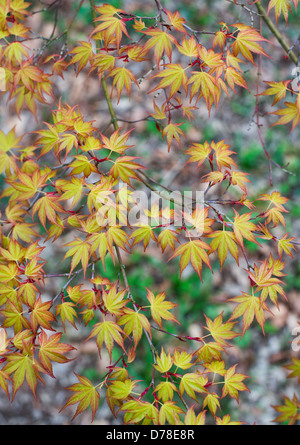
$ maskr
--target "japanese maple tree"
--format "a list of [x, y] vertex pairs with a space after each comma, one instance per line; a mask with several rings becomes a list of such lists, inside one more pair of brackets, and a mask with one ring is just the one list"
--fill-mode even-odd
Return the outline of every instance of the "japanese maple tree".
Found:
[[[299, 242], [285, 227], [289, 201], [273, 185], [272, 168], [281, 168], [271, 157], [263, 140], [258, 103], [262, 95], [274, 108], [274, 125], [287, 125], [293, 131], [300, 123], [300, 90], [293, 79], [260, 79], [257, 71], [265, 60], [271, 60], [270, 38], [280, 46], [290, 67], [299, 68], [300, 41], [288, 44], [276, 25], [283, 17], [286, 24], [297, 12], [298, 0], [235, 1], [223, 0], [224, 6], [245, 10], [246, 23], [224, 23], [217, 16], [211, 29], [194, 28], [179, 11], [167, 9], [159, 0], [147, 1], [149, 15], [125, 10], [108, 3], [80, 0], [65, 31], [58, 33], [57, 22], [62, 2], [26, 2], [22, 0], [0, 0], [0, 61], [1, 99], [14, 109], [20, 121], [29, 111], [33, 118], [25, 134], [19, 134], [15, 127], [0, 130], [0, 172], [6, 182], [1, 194], [0, 301], [0, 386], [12, 403], [21, 385], [28, 385], [34, 396], [38, 397], [37, 385], [43, 384], [45, 375], [55, 377], [53, 363], [63, 364], [77, 358], [75, 345], [64, 335], [66, 328], [88, 331], [85, 340], [96, 342], [100, 360], [107, 356], [109, 363], [99, 382], [75, 372], [76, 382], [66, 389], [66, 403], [61, 409], [74, 405], [74, 418], [89, 409], [95, 419], [101, 398], [105, 398], [112, 412], [127, 424], [158, 425], [204, 425], [208, 418], [218, 425], [244, 423], [244, 419], [234, 421], [222, 406], [225, 399], [239, 400], [240, 393], [246, 391], [248, 376], [235, 364], [228, 363], [226, 353], [237, 337], [242, 337], [250, 327], [264, 331], [266, 315], [281, 298], [285, 299], [285, 259], [296, 255]], [[145, 288], [143, 302], [137, 300], [129, 284], [129, 273], [124, 263], [140, 246], [144, 252], [154, 247], [166, 265], [178, 264], [179, 277], [191, 266], [202, 283], [205, 272], [213, 273], [212, 263], [217, 260], [221, 274], [228, 261], [247, 277], [249, 286], [227, 301], [229, 313], [222, 311], [214, 318], [201, 313], [198, 318], [204, 320], [203, 335], [195, 337], [181, 331], [176, 294]], [[256, 96], [257, 106], [253, 116], [272, 188], [256, 197], [248, 193], [249, 172], [241, 171], [234, 142], [223, 139], [186, 141], [186, 122], [193, 123], [200, 111], [206, 110], [210, 120], [218, 112], [222, 97], [238, 96], [242, 90]], [[153, 122], [168, 155], [179, 148], [185, 156], [185, 167], [191, 163], [198, 168], [201, 197], [184, 206], [183, 195], [160, 183], [148, 173], [147, 159], [139, 149], [135, 123], [125, 118], [120, 104], [123, 97], [132, 100], [133, 93], [142, 101], [151, 98], [152, 107], [139, 120]], [[71, 70], [97, 80], [98, 95], [109, 116], [108, 124], [99, 128], [87, 112], [66, 97], [57, 97], [55, 87]], [[293, 423], [300, 419], [300, 400], [295, 393], [293, 399], [285, 396], [282, 404], [274, 407], [279, 414], [275, 421]], [[56, 10], [51, 37], [35, 35], [30, 18], [49, 10]], [[143, 381], [135, 377], [135, 365], [141, 347], [149, 349], [151, 356], [151, 378]], [[158, 201], [139, 209], [143, 215], [132, 222], [127, 216], [136, 209], [138, 194], [143, 188], [166, 202], [163, 207]], [[92, 18], [85, 36], [78, 39], [71, 33], [82, 7], [89, 5]], [[247, 251], [263, 242], [276, 248], [276, 257], [270, 252], [253, 262]], [[53, 270], [44, 251], [48, 240], [64, 252]], [[291, 372], [287, 377], [300, 379], [300, 361], [295, 357], [285, 367]], [[45, 285], [60, 278], [65, 280], [55, 296], [45, 292]], [[107, 258], [112, 260], [119, 272], [113, 281], [106, 273]], [[257, 77], [257, 90], [248, 82], [247, 71]], [[63, 42], [59, 53], [53, 52], [59, 42]], [[163, 334], [164, 344], [157, 340], [157, 333]], [[176, 346], [168, 344], [169, 337], [176, 340]], [[35, 39], [39, 42], [37, 49], [30, 44]], [[68, 273], [60, 271], [61, 266], [68, 267]], [[233, 188], [234, 195], [225, 195]]]

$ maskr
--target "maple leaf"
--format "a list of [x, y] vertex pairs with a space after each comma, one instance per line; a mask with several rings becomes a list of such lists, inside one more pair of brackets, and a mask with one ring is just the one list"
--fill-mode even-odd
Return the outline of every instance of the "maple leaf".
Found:
[[134, 239], [132, 246], [142, 241], [144, 246], [144, 251], [145, 251], [150, 242], [150, 238], [156, 242], [156, 238], [153, 230], [151, 226], [142, 223], [142, 227], [140, 227], [134, 230], [131, 235], [129, 239]]
[[288, 80], [286, 81], [281, 81], [277, 82], [265, 81], [265, 83], [270, 87], [262, 93], [260, 94], [266, 96], [271, 95], [275, 95], [272, 105], [273, 106], [281, 100], [285, 98], [288, 88], [288, 86], [291, 81], [292, 80]]
[[234, 171], [232, 171], [229, 178], [230, 182], [233, 186], [237, 186], [246, 193], [247, 193], [246, 187], [245, 184], [247, 182], [251, 182], [246, 176], [249, 174], [247, 173], [240, 172]]
[[6, 352], [8, 352], [7, 346], [9, 345], [10, 341], [11, 340], [7, 339], [7, 333], [5, 329], [1, 328], [0, 331], [0, 356], [3, 355], [5, 355]]
[[171, 401], [166, 401], [165, 403], [161, 405], [159, 413], [159, 424], [164, 426], [167, 419], [168, 424], [171, 425], [175, 425], [180, 423], [179, 413], [180, 414], [184, 412], [175, 402]]
[[211, 393], [206, 396], [203, 402], [203, 410], [207, 405], [209, 409], [214, 417], [218, 408], [220, 409], [221, 408], [219, 400], [219, 396], [215, 393]]
[[208, 142], [206, 140], [203, 144], [198, 143], [194, 143], [184, 152], [190, 156], [190, 157], [187, 163], [193, 162], [197, 162], [197, 168], [198, 168], [204, 163], [206, 159], [208, 159], [211, 152], [211, 148]]
[[138, 381], [132, 381], [129, 379], [124, 380], [126, 381], [115, 381], [111, 384], [110, 388], [112, 396], [113, 397], [117, 399], [122, 400], [127, 399], [130, 394], [136, 386], [137, 382]]
[[241, 29], [235, 39], [231, 46], [232, 47], [234, 56], [237, 56], [240, 52], [244, 57], [255, 65], [252, 53], [261, 54], [269, 57], [258, 42], [265, 41], [268, 40], [262, 37], [258, 31], [254, 29], [249, 27], [245, 27], [245, 29]]
[[64, 258], [72, 257], [71, 264], [70, 275], [72, 272], [79, 262], [81, 262], [85, 274], [88, 265], [88, 261], [90, 256], [90, 251], [91, 245], [86, 241], [82, 240], [79, 238], [75, 238], [75, 240], [68, 243], [63, 246], [71, 246], [71, 249], [68, 250], [65, 255]]
[[235, 218], [234, 216], [233, 228], [235, 236], [237, 241], [244, 250], [244, 243], [243, 238], [260, 246], [260, 245], [256, 239], [252, 232], [253, 232], [257, 229], [255, 224], [249, 221], [252, 215], [252, 212], [245, 213], [241, 215], [238, 214], [234, 208]]
[[177, 319], [168, 311], [177, 306], [177, 304], [165, 300], [165, 292], [157, 294], [156, 296], [147, 288], [147, 298], [150, 303], [151, 314], [154, 321], [162, 328], [162, 319], [167, 320], [171, 320], [178, 323]]
[[84, 186], [84, 178], [80, 178], [72, 177], [70, 181], [68, 180], [58, 180], [55, 182], [56, 188], [62, 191], [63, 192], [59, 198], [60, 201], [73, 199], [72, 200], [71, 208], [80, 201], [82, 194]]
[[115, 342], [125, 351], [123, 343], [124, 343], [122, 335], [124, 335], [123, 331], [118, 324], [112, 321], [101, 321], [103, 322], [96, 323], [93, 328], [87, 340], [95, 336], [97, 336], [96, 340], [100, 356], [102, 346], [104, 342], [108, 352], [111, 360], [112, 358], [113, 343]]
[[44, 370], [37, 360], [33, 358], [32, 354], [29, 354], [29, 351], [25, 350], [22, 352], [17, 352], [11, 353], [6, 355], [6, 361], [4, 366], [3, 371], [9, 375], [9, 376], [13, 374], [12, 380], [13, 382], [13, 388], [12, 401], [14, 398], [16, 393], [24, 382], [24, 378], [26, 381], [36, 399], [36, 390], [37, 380], [40, 380], [43, 384], [43, 380], [39, 372], [45, 372]]
[[22, 305], [20, 301], [13, 302], [8, 299], [5, 305], [5, 308], [0, 311], [0, 313], [6, 318], [2, 324], [3, 327], [9, 327], [13, 326], [14, 330], [14, 334], [22, 330], [23, 326], [28, 329], [30, 329], [30, 324], [28, 320], [24, 317], [23, 313], [23, 309]]
[[73, 359], [65, 358], [65, 354], [75, 349], [74, 347], [68, 344], [60, 342], [63, 333], [56, 333], [48, 337], [43, 329], [41, 333], [38, 337], [39, 346], [40, 344], [38, 355], [40, 361], [42, 365], [49, 374], [54, 377], [53, 372], [52, 362], [60, 363], [64, 363], [68, 362]]
[[32, 209], [32, 213], [33, 217], [38, 211], [38, 216], [40, 221], [46, 230], [46, 218], [53, 224], [57, 224], [57, 212], [66, 213], [62, 206], [58, 203], [59, 197], [54, 195], [50, 192], [36, 201]]
[[196, 405], [192, 405], [187, 411], [185, 415], [184, 421], [184, 425], [205, 425], [205, 419], [206, 411], [202, 411], [196, 416], [194, 409], [194, 406]]
[[242, 422], [236, 421], [232, 421], [230, 415], [228, 414], [224, 415], [223, 418], [217, 417], [216, 418], [216, 424], [219, 425], [241, 425], [244, 423]]
[[130, 185], [130, 178], [134, 178], [140, 180], [134, 170], [146, 168], [145, 167], [133, 161], [138, 157], [128, 156], [121, 156], [114, 161], [114, 165], [110, 169], [109, 173], [112, 177], [116, 179], [118, 178], [129, 185]]
[[231, 166], [237, 167], [236, 163], [234, 161], [231, 157], [232, 154], [236, 153], [231, 150], [229, 150], [230, 146], [230, 145], [226, 144], [224, 140], [222, 140], [216, 143], [212, 140], [211, 147], [214, 151], [214, 158], [216, 162], [218, 168], [220, 171], [222, 167], [227, 167], [231, 170]]
[[170, 351], [167, 356], [166, 354], [163, 347], [162, 346], [160, 356], [157, 355], [156, 358], [156, 364], [153, 365], [156, 370], [163, 374], [169, 371], [171, 368], [173, 364], [173, 359], [171, 356]]
[[152, 37], [147, 41], [143, 47], [143, 52], [147, 52], [154, 47], [154, 55], [157, 67], [159, 70], [159, 64], [164, 52], [165, 52], [170, 62], [172, 58], [172, 43], [176, 45], [176, 39], [170, 34], [166, 32], [159, 29], [147, 29], [149, 30], [140, 31], [147, 35]]
[[270, 10], [274, 8], [275, 8], [275, 17], [277, 25], [278, 25], [278, 21], [281, 14], [282, 14], [287, 24], [289, 13], [293, 12], [292, 11], [290, 3], [290, 0], [270, 0], [268, 5], [267, 14], [269, 14]]
[[40, 296], [35, 303], [34, 306], [31, 311], [30, 316], [30, 323], [32, 328], [34, 332], [36, 332], [38, 327], [40, 326], [46, 329], [54, 331], [50, 323], [54, 321], [55, 321], [55, 316], [48, 310], [50, 309], [52, 305], [52, 301], [50, 301], [42, 302], [42, 300]]
[[217, 343], [222, 346], [228, 346], [227, 340], [233, 339], [240, 335], [232, 330], [236, 322], [230, 321], [232, 317], [227, 322], [223, 323], [223, 312], [219, 315], [213, 321], [205, 315], [206, 323], [207, 324], [204, 328], [210, 332], [210, 334]]
[[191, 76], [188, 82], [189, 85], [192, 84], [190, 94], [191, 101], [195, 95], [198, 94], [197, 102], [201, 96], [203, 96], [209, 111], [211, 107], [211, 97], [216, 104], [217, 102], [217, 96], [218, 88], [215, 78], [210, 74], [204, 71], [193, 71]]
[[280, 116], [282, 116], [278, 119], [279, 120], [270, 126], [284, 125], [290, 122], [292, 122], [292, 127], [291, 131], [293, 131], [300, 121], [300, 113], [298, 107], [296, 103], [288, 102], [284, 102], [285, 108], [280, 109], [269, 114], [274, 114]]
[[224, 349], [222, 345], [220, 343], [212, 342], [207, 342], [197, 350], [194, 354], [197, 357], [196, 362], [202, 362], [207, 363], [214, 359], [217, 360], [221, 360], [221, 354]]
[[0, 175], [4, 170], [8, 173], [11, 169], [15, 169], [15, 160], [13, 154], [13, 149], [19, 149], [20, 145], [19, 144], [21, 137], [16, 138], [15, 132], [15, 128], [12, 128], [5, 136], [4, 131], [0, 130]]
[[[105, 31], [104, 36], [105, 47], [107, 50], [108, 44], [113, 37], [115, 37], [118, 51], [119, 51], [121, 40], [124, 33], [128, 38], [130, 38], [126, 28], [126, 24], [125, 23], [120, 16], [115, 16], [120, 12], [124, 12], [120, 9], [117, 9], [113, 7], [111, 8], [115, 9], [105, 13], [101, 13], [101, 15], [94, 20], [97, 21], [103, 22], [95, 27], [90, 36], [91, 38], [95, 34]], [[100, 12], [98, 7], [96, 11]]]
[[102, 142], [103, 146], [102, 147], [107, 149], [113, 152], [122, 153], [126, 150], [133, 146], [126, 145], [126, 143], [132, 131], [133, 130], [130, 130], [122, 134], [120, 134], [120, 129], [117, 129], [109, 138], [102, 134], [101, 135]]
[[189, 41], [185, 35], [184, 34], [183, 39], [181, 44], [176, 43], [176, 46], [180, 53], [190, 58], [190, 60], [193, 58], [198, 58], [199, 56], [199, 46], [194, 36], [190, 37]]
[[294, 395], [292, 399], [286, 396], [284, 396], [284, 404], [275, 406], [273, 404], [272, 406], [276, 411], [280, 413], [280, 415], [274, 419], [274, 422], [288, 422], [289, 425], [293, 425], [296, 421], [300, 419], [300, 415], [299, 411], [300, 405], [299, 401], [295, 394]]
[[56, 306], [56, 316], [58, 316], [59, 315], [62, 321], [64, 329], [65, 331], [65, 324], [66, 320], [76, 329], [77, 329], [74, 318], [78, 318], [76, 310], [74, 308], [76, 305], [74, 303], [65, 301]]
[[219, 256], [221, 271], [223, 266], [224, 262], [227, 257], [228, 251], [229, 250], [231, 254], [239, 265], [238, 254], [238, 247], [236, 243], [236, 239], [233, 232], [229, 232], [225, 230], [218, 230], [220, 231], [215, 231], [211, 234], [208, 234], [208, 237], [213, 238], [213, 240], [210, 244], [211, 249], [214, 251], [218, 250], [218, 258]]
[[175, 11], [174, 15], [173, 13], [166, 9], [165, 8], [165, 13], [166, 13], [171, 24], [174, 28], [175, 30], [183, 33], [187, 33], [187, 32], [184, 27], [185, 20], [182, 16], [181, 18], [179, 11]]
[[13, 182], [13, 187], [19, 192], [18, 199], [26, 201], [34, 196], [38, 191], [42, 187], [46, 185], [47, 174], [43, 175], [42, 176], [39, 170], [35, 170], [32, 174], [27, 174], [23, 172], [19, 171], [18, 174], [18, 178], [20, 182]]
[[171, 400], [172, 401], [174, 396], [174, 392], [177, 392], [177, 389], [173, 382], [167, 381], [162, 381], [156, 386], [155, 391], [156, 394], [159, 399], [161, 399], [164, 404], [167, 400]]
[[205, 262], [212, 271], [208, 255], [206, 250], [209, 250], [209, 246], [204, 242], [200, 240], [193, 240], [195, 241], [190, 241], [179, 246], [175, 251], [168, 261], [180, 255], [180, 276], [190, 261], [192, 265], [201, 280], [202, 263]]
[[126, 305], [129, 300], [124, 298], [127, 292], [127, 290], [126, 289], [122, 291], [117, 292], [117, 283], [115, 283], [109, 290], [108, 292], [103, 291], [102, 296], [104, 304], [104, 305], [107, 311], [112, 314], [118, 316], [122, 315], [123, 311], [123, 309]]
[[86, 177], [90, 176], [92, 172], [97, 173], [98, 173], [98, 171], [97, 167], [93, 164], [92, 160], [88, 159], [87, 156], [83, 155], [72, 156], [76, 159], [68, 166], [73, 169], [72, 170], [71, 175], [75, 175], [83, 173], [85, 177]]
[[188, 397], [190, 397], [197, 401], [195, 392], [200, 393], [204, 393], [208, 392], [205, 386], [207, 382], [207, 378], [200, 375], [201, 374], [195, 373], [186, 373], [181, 379], [179, 387], [179, 392], [181, 396], [182, 396], [184, 392], [190, 396]]
[[78, 404], [77, 408], [72, 420], [79, 414], [83, 412], [91, 405], [92, 417], [92, 421], [93, 421], [97, 410], [99, 405], [100, 397], [97, 387], [94, 386], [88, 378], [79, 375], [74, 372], [75, 376], [76, 376], [80, 383], [76, 383], [66, 388], [66, 389], [74, 392], [75, 394], [72, 395], [60, 410], [59, 413], [68, 406], [79, 403]]
[[162, 249], [162, 251], [163, 253], [168, 245], [169, 247], [170, 245], [171, 249], [175, 250], [175, 242], [178, 242], [178, 238], [176, 232], [167, 228], [167, 229], [162, 230], [158, 236], [157, 239], [158, 244], [160, 244]]
[[113, 77], [113, 86], [115, 86], [116, 87], [118, 100], [117, 103], [119, 103], [122, 91], [124, 87], [125, 87], [127, 91], [129, 96], [130, 96], [131, 91], [132, 87], [132, 82], [134, 82], [138, 87], [139, 85], [137, 81], [136, 81], [135, 77], [131, 71], [125, 67], [117, 67], [112, 70], [108, 77]]
[[236, 93], [237, 93], [235, 89], [235, 85], [242, 87], [246, 89], [250, 92], [250, 91], [243, 76], [242, 75], [238, 70], [233, 67], [227, 67], [225, 71], [225, 79], [230, 88]]
[[157, 86], [148, 93], [156, 91], [160, 89], [164, 89], [170, 86], [170, 95], [168, 99], [172, 98], [182, 85], [187, 95], [188, 79], [185, 71], [188, 68], [184, 68], [179, 64], [165, 64], [164, 69], [154, 76], [152, 78], [162, 78]]
[[289, 365], [284, 366], [284, 368], [290, 371], [292, 371], [288, 376], [288, 378], [293, 378], [297, 377], [297, 383], [300, 383], [300, 359], [295, 358], [297, 357], [291, 357], [292, 363], [288, 364]]
[[134, 341], [135, 348], [142, 337], [143, 329], [148, 333], [151, 339], [151, 327], [149, 322], [147, 318], [143, 314], [138, 311], [133, 310], [128, 308], [124, 308], [124, 313], [118, 320], [118, 324], [124, 325], [124, 331], [126, 335], [130, 335], [132, 333]]
[[230, 368], [229, 368], [224, 377], [224, 385], [222, 389], [222, 397], [225, 397], [229, 393], [230, 397], [235, 398], [238, 403], [239, 399], [239, 391], [249, 391], [249, 390], [243, 382], [244, 379], [249, 377], [247, 375], [235, 373], [235, 370], [237, 365], [235, 365]]
[[232, 301], [239, 304], [233, 311], [229, 319], [229, 320], [233, 320], [242, 316], [243, 318], [243, 327], [242, 336], [249, 327], [253, 321], [255, 316], [264, 333], [264, 327], [265, 319], [264, 310], [268, 310], [268, 309], [264, 302], [258, 297], [254, 295], [251, 295], [245, 292], [242, 292], [242, 295], [237, 296], [230, 299], [227, 301]]
[[192, 353], [188, 353], [184, 350], [181, 351], [176, 348], [174, 351], [173, 356], [173, 362], [176, 367], [183, 369], [189, 369], [189, 368], [194, 365], [191, 362], [193, 358], [193, 354]]
[[73, 64], [78, 63], [78, 67], [77, 74], [77, 76], [80, 72], [87, 64], [89, 62], [94, 59], [94, 54], [93, 49], [91, 43], [83, 41], [78, 41], [79, 45], [81, 46], [77, 46], [71, 50], [69, 54], [73, 55], [71, 60], [68, 64]]
[[174, 124], [170, 122], [169, 124], [165, 126], [162, 132], [162, 137], [167, 137], [168, 151], [170, 150], [173, 139], [175, 139], [180, 147], [181, 147], [181, 143], [180, 136], [184, 136], [184, 134], [183, 130], [179, 128], [184, 123], [176, 123]]

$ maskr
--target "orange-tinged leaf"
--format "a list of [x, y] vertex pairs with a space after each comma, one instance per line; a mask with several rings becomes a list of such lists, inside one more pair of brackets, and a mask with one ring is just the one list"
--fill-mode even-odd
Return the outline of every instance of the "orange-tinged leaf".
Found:
[[211, 152], [211, 148], [208, 142], [206, 141], [202, 144], [198, 143], [194, 143], [184, 152], [191, 157], [189, 159], [186, 163], [194, 162], [198, 162], [197, 166], [198, 168], [208, 159]]
[[181, 396], [185, 393], [190, 397], [197, 401], [196, 394], [194, 393], [207, 393], [207, 388], [206, 390], [205, 386], [207, 382], [207, 378], [197, 373], [185, 373], [181, 379], [179, 387], [179, 392]]
[[134, 346], [136, 347], [142, 336], [143, 330], [145, 330], [151, 338], [151, 327], [149, 322], [147, 318], [140, 312], [128, 308], [124, 308], [124, 313], [118, 320], [118, 324], [124, 325], [124, 331], [126, 335], [130, 335], [132, 333], [134, 341]]
[[292, 253], [292, 249], [296, 250], [294, 245], [292, 243], [293, 239], [294, 240], [296, 239], [294, 237], [286, 238], [288, 237], [288, 233], [286, 233], [282, 238], [278, 240], [278, 251], [280, 259], [282, 258], [282, 256], [283, 252], [284, 252], [291, 257], [293, 257]]
[[220, 261], [221, 271], [225, 260], [227, 258], [228, 250], [229, 250], [231, 254], [239, 265], [238, 254], [238, 247], [236, 243], [236, 239], [234, 234], [235, 233], [223, 230], [217, 230], [207, 236], [214, 239], [210, 244], [211, 249], [218, 252], [218, 256]]
[[241, 292], [243, 294], [228, 300], [239, 304], [233, 311], [230, 317], [230, 320], [233, 320], [242, 316], [243, 324], [243, 329], [242, 336], [249, 327], [253, 321], [255, 317], [264, 332], [265, 315], [264, 311], [268, 309], [264, 302], [262, 302], [260, 298], [254, 295], [251, 295], [245, 292]]
[[154, 48], [154, 54], [157, 67], [159, 70], [159, 64], [164, 53], [165, 52], [170, 62], [172, 58], [172, 43], [176, 45], [176, 39], [170, 34], [166, 32], [159, 29], [150, 29], [152, 30], [141, 31], [145, 34], [152, 37], [144, 44], [143, 51], [148, 52], [152, 48]]
[[132, 381], [129, 379], [124, 380], [126, 381], [122, 381], [116, 380], [118, 381], [113, 381], [110, 387], [111, 393], [114, 398], [121, 400], [128, 398], [128, 397], [135, 387], [137, 383], [137, 381]]
[[174, 28], [175, 30], [183, 33], [187, 33], [187, 32], [184, 27], [185, 20], [180, 14], [178, 11], [175, 11], [175, 13], [170, 12], [170, 11], [165, 9], [165, 11], [171, 24]]
[[192, 353], [188, 353], [184, 350], [180, 351], [180, 350], [176, 348], [174, 351], [173, 356], [173, 361], [175, 366], [181, 369], [189, 369], [192, 365], [193, 367], [192, 358], [193, 360], [193, 355]]
[[97, 336], [96, 340], [98, 348], [100, 355], [103, 341], [109, 353], [110, 359], [112, 359], [112, 355], [113, 345], [115, 341], [125, 352], [124, 347], [124, 342], [123, 337], [124, 333], [118, 324], [112, 321], [101, 321], [103, 322], [96, 323], [93, 328], [88, 338], [89, 339], [92, 337]]
[[68, 250], [65, 255], [64, 259], [69, 257], [71, 256], [72, 257], [71, 264], [70, 275], [79, 262], [81, 262], [85, 274], [87, 268], [90, 255], [90, 253], [91, 245], [86, 241], [79, 239], [81, 238], [76, 238], [75, 240], [68, 243], [63, 246], [71, 246], [71, 249]]
[[247, 375], [235, 373], [235, 370], [237, 365], [235, 365], [228, 369], [228, 370], [224, 377], [224, 385], [222, 391], [222, 397], [224, 397], [228, 394], [233, 398], [237, 400], [237, 403], [239, 400], [239, 391], [249, 391], [249, 390], [243, 382], [244, 379], [248, 377]]
[[32, 209], [32, 213], [33, 217], [38, 211], [38, 216], [40, 221], [46, 230], [46, 220], [50, 221], [53, 224], [57, 224], [57, 216], [58, 218], [57, 212], [66, 213], [62, 206], [58, 203], [59, 197], [52, 194], [52, 193], [48, 193], [36, 201]]
[[78, 414], [84, 412], [90, 405], [92, 413], [92, 421], [93, 421], [97, 410], [99, 405], [100, 397], [99, 393], [97, 389], [91, 382], [88, 378], [75, 374], [80, 383], [76, 383], [66, 388], [67, 389], [75, 393], [72, 395], [61, 409], [60, 412], [68, 406], [79, 403], [78, 404], [73, 420]]
[[109, 292], [103, 291], [102, 296], [105, 308], [110, 314], [118, 316], [122, 315], [123, 311], [124, 308], [129, 300], [124, 298], [127, 292], [127, 290], [126, 289], [122, 291], [117, 291], [117, 283], [116, 283], [110, 288]]
[[137, 157], [127, 156], [121, 156], [115, 160], [114, 163], [109, 172], [112, 177], [116, 179], [119, 178], [124, 182], [130, 185], [130, 178], [132, 178], [139, 179], [135, 172], [135, 170], [144, 168], [146, 168], [141, 165], [133, 161], [138, 158]]
[[265, 81], [265, 82], [269, 87], [260, 95], [266, 95], [264, 96], [273, 95], [275, 96], [272, 104], [273, 106], [278, 102], [286, 97], [287, 89], [288, 91], [288, 86], [291, 81], [292, 80], [288, 80], [286, 81], [281, 81], [277, 82]]
[[169, 400], [171, 400], [172, 401], [174, 396], [174, 392], [177, 392], [177, 389], [173, 382], [167, 381], [162, 381], [156, 386], [155, 391], [156, 394], [159, 399], [164, 403]]
[[252, 53], [266, 55], [264, 56], [269, 57], [258, 42], [266, 41], [268, 40], [260, 35], [258, 31], [254, 29], [249, 27], [245, 27], [245, 29], [240, 29], [239, 33], [232, 44], [233, 52], [234, 56], [236, 56], [240, 53], [248, 60], [254, 64], [253, 56]]
[[52, 362], [61, 363], [65, 363], [71, 360], [65, 357], [65, 354], [75, 349], [74, 347], [68, 344], [60, 342], [63, 333], [56, 333], [48, 337], [46, 333], [42, 330], [41, 334], [38, 336], [39, 348], [38, 356], [41, 363], [48, 373], [53, 376], [53, 371]]
[[163, 347], [162, 346], [160, 356], [157, 355], [156, 360], [156, 364], [153, 365], [156, 370], [163, 374], [169, 371], [171, 368], [173, 364], [173, 359], [171, 356], [170, 351], [167, 356], [166, 354]]
[[288, 425], [293, 425], [296, 421], [300, 419], [300, 412], [299, 414], [300, 403], [296, 395], [294, 394], [292, 399], [286, 396], [284, 396], [284, 403], [281, 405], [273, 406], [273, 407], [280, 415], [274, 419], [274, 422], [280, 422], [278, 423], [288, 422]]
[[281, 116], [276, 123], [275, 122], [272, 126], [282, 125], [286, 125], [287, 123], [292, 122], [292, 129], [293, 131], [298, 124], [299, 124], [300, 120], [300, 113], [298, 108], [297, 103], [288, 102], [284, 102], [285, 108], [280, 109], [271, 113], [276, 115]]
[[179, 146], [180, 147], [181, 147], [181, 143], [180, 136], [183, 136], [184, 134], [183, 130], [179, 128], [184, 123], [176, 123], [174, 124], [170, 122], [169, 124], [165, 126], [162, 132], [162, 136], [167, 138], [168, 150], [169, 151], [171, 147], [171, 145], [174, 139], [176, 140]]
[[156, 238], [153, 230], [151, 226], [146, 224], [142, 224], [141, 227], [138, 228], [133, 231], [129, 239], [133, 239], [134, 240], [132, 244], [132, 246], [142, 241], [144, 246], [144, 251], [145, 251], [150, 242], [150, 238], [156, 242]]
[[126, 145], [126, 143], [132, 131], [133, 130], [130, 130], [122, 134], [120, 134], [120, 129], [117, 129], [109, 138], [102, 134], [101, 135], [103, 147], [113, 152], [122, 153], [126, 150], [133, 146]]
[[42, 300], [40, 296], [37, 301], [36, 301], [32, 310], [30, 314], [30, 323], [32, 328], [34, 332], [36, 332], [38, 327], [40, 326], [46, 329], [50, 330], [54, 330], [52, 326], [51, 327], [51, 322], [55, 321], [55, 317], [50, 311], [50, 309], [52, 305], [52, 301], [50, 301], [42, 302]]
[[75, 329], [77, 329], [75, 322], [75, 319], [78, 318], [76, 310], [73, 308], [77, 306], [73, 303], [64, 301], [56, 306], [56, 317], [59, 315], [62, 321], [64, 329], [65, 331], [65, 322], [67, 321], [71, 324], [72, 324]]
[[243, 240], [244, 238], [251, 242], [256, 243], [254, 244], [260, 245], [253, 234], [253, 232], [257, 230], [257, 228], [255, 224], [249, 221], [252, 215], [252, 212], [245, 213], [241, 215], [238, 214], [234, 208], [235, 215], [233, 224], [233, 228], [236, 239], [242, 248], [244, 248], [244, 242]]
[[4, 366], [3, 371], [9, 375], [9, 376], [13, 374], [12, 380], [13, 382], [13, 392], [12, 399], [14, 399], [16, 393], [24, 382], [24, 379], [26, 379], [27, 383], [36, 398], [36, 390], [37, 380], [43, 381], [40, 375], [40, 372], [43, 372], [43, 369], [37, 360], [35, 359], [25, 351], [22, 353], [18, 352], [12, 353], [6, 355], [6, 361]]
[[291, 7], [290, 0], [270, 0], [268, 5], [267, 14], [269, 14], [271, 10], [271, 9], [275, 8], [275, 16], [277, 25], [278, 25], [278, 21], [281, 14], [282, 14], [284, 18], [286, 23], [287, 23], [289, 15], [292, 11]]
[[189, 41], [185, 35], [184, 34], [183, 39], [181, 44], [176, 43], [177, 48], [181, 54], [182, 54], [190, 58], [198, 58], [199, 54], [199, 46], [194, 36], [190, 37]]
[[185, 415], [184, 421], [184, 425], [205, 425], [205, 423], [206, 411], [202, 411], [196, 416], [194, 409], [195, 404], [194, 406], [193, 404], [187, 411]]
[[121, 96], [122, 91], [124, 87], [125, 87], [127, 91], [129, 96], [130, 96], [133, 82], [138, 86], [139, 86], [135, 78], [135, 77], [131, 71], [125, 67], [117, 67], [112, 70], [108, 76], [109, 77], [113, 77], [113, 86], [115, 86], [117, 91], [118, 103], [119, 103]]
[[165, 425], [166, 420], [167, 421], [169, 425], [175, 425], [180, 423], [179, 413], [180, 414], [184, 412], [176, 403], [177, 402], [170, 401], [166, 401], [165, 403], [161, 405], [159, 413], [159, 425]]
[[233, 339], [240, 335], [232, 330], [236, 322], [228, 321], [223, 324], [223, 313], [216, 317], [213, 322], [209, 317], [205, 316], [207, 326], [203, 328], [209, 331], [211, 335], [216, 342], [222, 346], [228, 346], [227, 340]]
[[192, 265], [201, 280], [202, 265], [204, 261], [211, 270], [210, 261], [206, 250], [210, 250], [209, 246], [204, 242], [200, 240], [192, 240], [183, 244], [178, 247], [170, 258], [169, 261], [175, 257], [180, 256], [180, 276], [190, 261]]
[[69, 64], [73, 64], [78, 63], [78, 67], [77, 74], [78, 75], [81, 70], [92, 60], [94, 55], [93, 50], [91, 43], [83, 41], [78, 41], [79, 45], [81, 46], [77, 46], [70, 51], [70, 54], [72, 54], [72, 58]]
[[164, 89], [171, 86], [169, 99], [174, 96], [177, 91], [180, 89], [182, 85], [187, 95], [188, 79], [186, 73], [186, 68], [184, 68], [179, 64], [165, 64], [164, 69], [154, 76], [152, 78], [162, 78], [157, 86], [148, 93], [156, 91], [160, 89]]
[[160, 244], [162, 249], [162, 251], [163, 253], [168, 245], [169, 247], [170, 245], [171, 249], [175, 250], [175, 242], [178, 242], [178, 238], [176, 232], [173, 231], [173, 230], [166, 228], [167, 229], [163, 229], [158, 236], [157, 239], [158, 244]]
[[[120, 45], [123, 34], [130, 38], [127, 31], [125, 23], [120, 16], [116, 16], [115, 13], [123, 11], [122, 10], [118, 10], [114, 8], [116, 10], [110, 12], [107, 14], [102, 14], [95, 20], [103, 22], [96, 26], [90, 36], [91, 38], [95, 34], [100, 32], [105, 31], [104, 38], [106, 49], [113, 36], [115, 37], [117, 44], [117, 49], [119, 50]], [[99, 7], [98, 10], [99, 12]]]
[[170, 320], [179, 323], [175, 317], [169, 312], [172, 309], [178, 305], [169, 301], [165, 300], [165, 292], [157, 294], [156, 296], [147, 288], [147, 298], [150, 303], [151, 314], [154, 321], [162, 328], [162, 319], [166, 320]]

